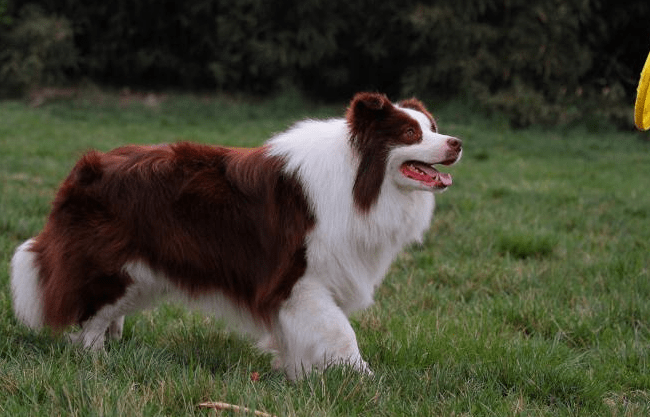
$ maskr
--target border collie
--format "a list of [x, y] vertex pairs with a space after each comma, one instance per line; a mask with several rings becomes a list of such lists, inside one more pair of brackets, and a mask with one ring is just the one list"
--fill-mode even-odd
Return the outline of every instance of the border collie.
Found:
[[257, 148], [245, 149], [182, 143], [147, 146], [125, 146], [106, 153], [90, 151], [78, 161], [57, 192], [47, 223], [41, 233], [18, 247], [11, 262], [11, 282], [14, 310], [18, 319], [34, 330], [46, 326], [59, 331], [76, 323], [81, 329], [70, 337], [88, 349], [103, 349], [105, 336], [120, 339], [125, 315], [146, 308], [165, 297], [181, 300], [225, 319], [238, 330], [254, 337], [261, 348], [275, 353], [274, 366], [282, 368], [291, 380], [333, 364], [347, 364], [362, 372], [371, 373], [362, 357], [348, 315], [372, 304], [373, 294], [397, 253], [407, 244], [421, 240], [432, 219], [435, 193], [452, 185], [451, 175], [439, 172], [434, 165], [450, 165], [462, 158], [461, 140], [438, 133], [436, 122], [420, 101], [413, 98], [393, 105], [383, 94], [361, 92], [352, 99], [344, 119], [302, 121]]

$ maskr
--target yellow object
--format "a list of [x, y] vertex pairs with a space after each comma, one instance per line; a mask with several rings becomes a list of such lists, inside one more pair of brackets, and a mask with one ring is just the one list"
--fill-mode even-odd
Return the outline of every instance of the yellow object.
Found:
[[635, 104], [635, 124], [639, 130], [648, 130], [650, 127], [650, 101], [648, 95], [648, 91], [650, 83], [650, 54], [649, 54], [642, 70], [637, 91], [637, 96]]

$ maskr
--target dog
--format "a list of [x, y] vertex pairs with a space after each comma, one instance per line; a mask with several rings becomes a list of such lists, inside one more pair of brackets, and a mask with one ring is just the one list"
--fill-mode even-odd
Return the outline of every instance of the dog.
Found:
[[353, 96], [344, 118], [302, 121], [256, 148], [233, 148], [186, 143], [121, 147], [105, 153], [90, 151], [83, 155], [59, 188], [43, 231], [18, 247], [11, 261], [11, 282], [14, 313], [19, 320], [35, 330], [46, 326], [58, 332], [77, 324], [80, 330], [69, 336], [89, 350], [103, 349], [105, 337], [120, 339], [125, 315], [153, 306], [161, 299], [170, 297], [221, 317], [234, 328], [257, 339], [259, 348], [275, 353], [274, 364], [293, 380], [335, 364], [348, 365], [361, 372], [372, 373], [360, 353], [348, 315], [371, 305], [374, 293], [398, 252], [409, 243], [421, 241], [431, 222], [434, 208], [434, 193], [447, 189], [452, 183], [451, 174], [439, 172], [434, 166], [455, 164], [462, 156], [462, 140], [439, 133], [437, 123], [419, 100], [410, 99], [394, 104], [383, 94], [365, 92]]

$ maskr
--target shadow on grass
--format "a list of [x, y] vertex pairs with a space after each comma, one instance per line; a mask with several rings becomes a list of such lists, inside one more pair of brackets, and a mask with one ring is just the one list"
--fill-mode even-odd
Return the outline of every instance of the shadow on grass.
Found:
[[508, 254], [517, 259], [525, 259], [532, 258], [539, 259], [551, 257], [559, 240], [556, 237], [547, 233], [537, 233], [513, 232], [511, 233], [504, 233], [497, 237], [496, 243], [496, 247], [499, 253], [503, 255]]

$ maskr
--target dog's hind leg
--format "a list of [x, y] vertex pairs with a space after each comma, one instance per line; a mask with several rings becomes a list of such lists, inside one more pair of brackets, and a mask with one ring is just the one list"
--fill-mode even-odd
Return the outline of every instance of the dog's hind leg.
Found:
[[102, 349], [106, 334], [112, 339], [117, 340], [122, 338], [125, 315], [147, 308], [153, 305], [157, 299], [165, 294], [167, 290], [162, 278], [157, 276], [144, 262], [130, 262], [125, 265], [122, 272], [131, 281], [125, 289], [123, 294], [112, 303], [101, 307], [94, 315], [83, 323], [81, 331], [74, 336], [84, 347], [92, 349]]
[[78, 344], [87, 349], [95, 351], [101, 350], [104, 347], [105, 335], [111, 321], [103, 317], [94, 316], [82, 323], [81, 330], [67, 334], [68, 339], [73, 343]]
[[118, 340], [122, 338], [124, 319], [124, 315], [121, 311], [121, 302], [117, 304], [103, 307], [93, 316], [81, 324], [81, 330], [76, 332], [70, 333], [68, 335], [69, 340], [91, 350], [99, 350], [103, 349], [106, 336], [107, 335], [114, 340]]
[[85, 348], [92, 350], [99, 350], [103, 348], [105, 339], [107, 334], [112, 339], [117, 340], [121, 338], [122, 334], [125, 315], [133, 310], [132, 303], [133, 296], [139, 293], [132, 286], [127, 289], [125, 294], [121, 297], [115, 300], [112, 304], [108, 304], [101, 307], [90, 317], [81, 324], [81, 330], [75, 333], [69, 334], [70, 340], [81, 345]]
[[108, 305], [103, 307], [93, 316], [82, 323], [80, 331], [68, 334], [68, 338], [73, 342], [79, 344], [85, 348], [94, 351], [103, 349], [105, 338], [107, 333], [112, 339], [118, 339], [121, 335], [124, 316], [121, 310], [122, 304], [119, 300], [116, 304]]
[[123, 267], [122, 274], [129, 277], [129, 282], [124, 289], [123, 293], [110, 304], [105, 304], [96, 311], [94, 315], [82, 323], [80, 331], [70, 335], [70, 339], [77, 342], [86, 348], [97, 350], [103, 347], [106, 334], [113, 339], [120, 339], [123, 333], [124, 315], [132, 313], [147, 308], [153, 305], [157, 299], [166, 293], [168, 287], [163, 283], [163, 278], [159, 277], [143, 262], [129, 262]]
[[108, 330], [108, 334], [111, 339], [116, 340], [120, 340], [122, 336], [123, 332], [124, 321], [125, 317], [122, 315], [112, 321], [109, 325]]

